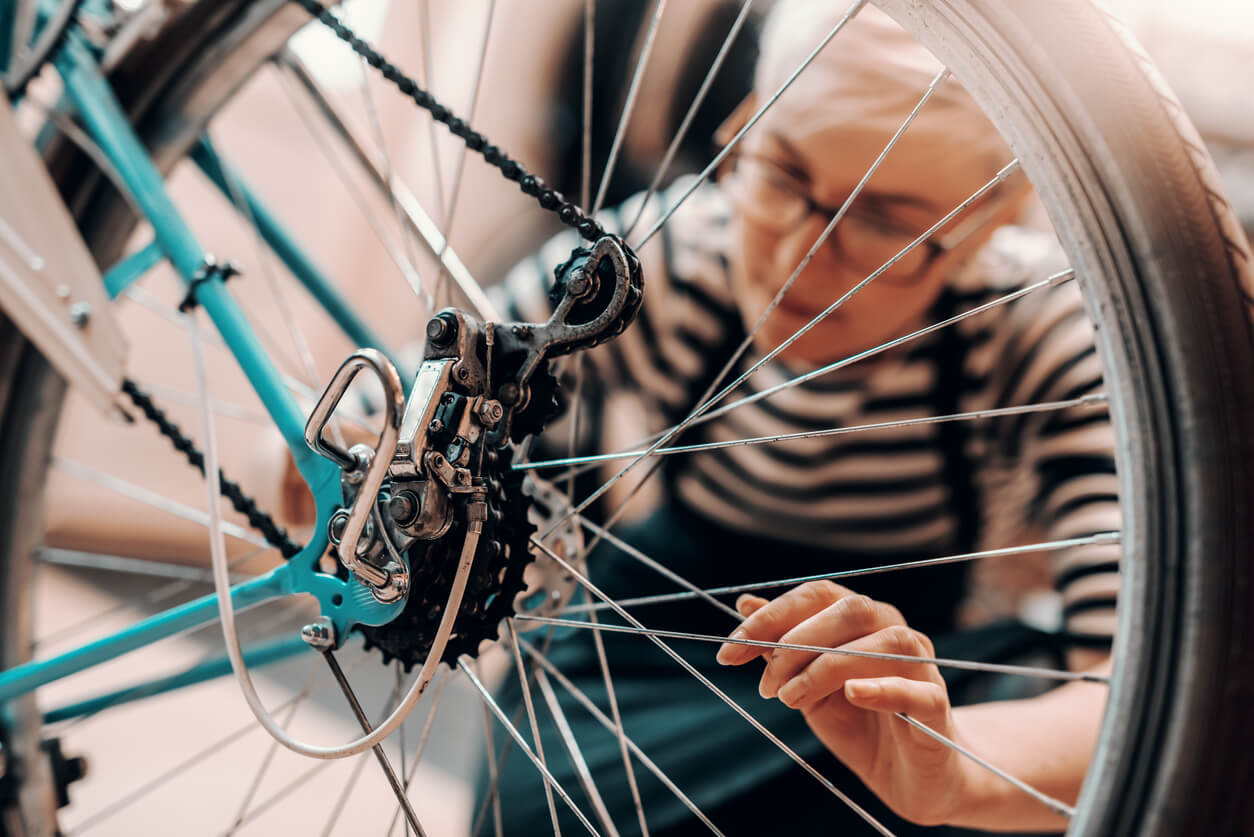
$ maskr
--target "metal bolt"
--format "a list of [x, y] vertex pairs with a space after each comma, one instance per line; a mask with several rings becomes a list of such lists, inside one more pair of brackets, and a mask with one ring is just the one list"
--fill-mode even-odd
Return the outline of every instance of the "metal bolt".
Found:
[[455, 370], [455, 375], [458, 380], [465, 383], [470, 377], [471, 373], [468, 367], [459, 364]]
[[320, 617], [316, 622], [303, 626], [301, 630], [301, 638], [313, 648], [320, 651], [329, 650], [335, 646], [335, 635], [334, 628], [330, 620], [325, 617]]
[[531, 335], [531, 328], [526, 325], [519, 324], [512, 327], [513, 334], [520, 339], [528, 339]]
[[69, 317], [72, 324], [79, 329], [85, 328], [88, 323], [91, 315], [91, 307], [89, 303], [82, 301], [71, 304], [69, 311]]
[[456, 320], [450, 315], [444, 314], [433, 318], [427, 324], [426, 331], [429, 341], [438, 346], [446, 346], [452, 341], [456, 334], [457, 329]]
[[416, 518], [419, 507], [418, 499], [412, 492], [404, 491], [392, 496], [389, 502], [389, 512], [393, 520], [399, 525], [407, 525]]
[[478, 410], [478, 415], [481, 422], [486, 428], [492, 428], [496, 426], [503, 417], [504, 410], [500, 402], [493, 400], [485, 400], [480, 403]]
[[328, 535], [331, 542], [337, 545], [341, 542], [342, 538], [349, 516], [347, 512], [341, 511], [333, 515], [329, 522]]
[[445, 425], [443, 421], [437, 418], [431, 421], [428, 426], [428, 432], [432, 434], [439, 434], [445, 429]]
[[570, 280], [567, 285], [567, 292], [576, 298], [582, 297], [590, 291], [591, 283], [586, 275], [581, 274]]

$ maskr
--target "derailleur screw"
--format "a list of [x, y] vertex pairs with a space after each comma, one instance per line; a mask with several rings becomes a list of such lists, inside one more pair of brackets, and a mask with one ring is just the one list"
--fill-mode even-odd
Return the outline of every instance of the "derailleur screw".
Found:
[[442, 420], [437, 418], [431, 421], [428, 426], [428, 432], [434, 434], [441, 433], [445, 428], [445, 424]]
[[334, 544], [338, 545], [341, 541], [349, 516], [347, 512], [341, 510], [333, 515], [328, 524], [328, 533], [330, 541]]
[[432, 343], [438, 346], [445, 346], [452, 342], [457, 330], [456, 321], [451, 315], [439, 315], [429, 321], [426, 328], [427, 337]]
[[301, 632], [302, 639], [315, 650], [324, 651], [332, 649], [335, 644], [335, 632], [331, 621], [325, 617], [320, 617], [316, 622], [308, 624], [302, 627]]
[[403, 526], [409, 524], [417, 517], [419, 506], [416, 496], [411, 491], [402, 491], [391, 497], [389, 501], [389, 513], [396, 524]]
[[493, 428], [500, 422], [504, 415], [504, 411], [503, 407], [499, 401], [489, 399], [481, 402], [478, 408], [478, 416], [483, 426], [489, 429]]

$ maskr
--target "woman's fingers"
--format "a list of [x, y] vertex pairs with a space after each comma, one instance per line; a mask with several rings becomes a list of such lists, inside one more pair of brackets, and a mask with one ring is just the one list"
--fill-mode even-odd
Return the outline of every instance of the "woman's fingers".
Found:
[[[805, 708], [843, 690], [848, 681], [895, 676], [939, 684], [943, 682], [934, 666], [924, 663], [879, 659], [830, 653], [820, 655], [778, 688], [778, 698], [792, 708]], [[926, 636], [903, 625], [893, 625], [837, 647], [845, 650], [891, 654], [912, 657], [932, 657], [932, 645]]]
[[[847, 644], [893, 625], [904, 626], [904, 620], [898, 610], [890, 605], [862, 595], [846, 595], [788, 630], [779, 640], [783, 643], [833, 648]], [[820, 655], [815, 652], [792, 649], [777, 649], [770, 656], [761, 680], [759, 691], [764, 698], [774, 697], [782, 685], [800, 672]]]
[[852, 679], [844, 683], [844, 695], [850, 704], [866, 710], [887, 713], [903, 713], [929, 726], [943, 723], [949, 710], [949, 702], [944, 685], [934, 682], [916, 680], [898, 676]]
[[[841, 598], [853, 594], [848, 589], [827, 581], [817, 581], [800, 585], [758, 608], [729, 636], [734, 639], [751, 639], [774, 642], [779, 640], [789, 629]], [[717, 653], [717, 661], [724, 665], [738, 665], [750, 661], [763, 653], [766, 649], [745, 645], [723, 644]], [[746, 597], [755, 601], [759, 597]]]

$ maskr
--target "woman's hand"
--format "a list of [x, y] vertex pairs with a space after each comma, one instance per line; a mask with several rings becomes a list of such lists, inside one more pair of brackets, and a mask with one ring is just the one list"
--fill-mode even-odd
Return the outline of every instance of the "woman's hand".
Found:
[[[741, 665], [761, 656], [768, 661], [758, 689], [764, 698], [775, 698], [800, 711], [821, 741], [899, 815], [922, 824], [946, 823], [973, 800], [974, 785], [968, 759], [894, 715], [906, 714], [948, 738], [962, 740], [956, 729], [945, 685], [935, 665], [836, 654], [724, 644], [716, 657], [723, 665]], [[730, 637], [918, 657], [934, 657], [931, 639], [909, 627], [896, 607], [862, 596], [829, 581], [808, 582], [770, 601], [751, 595], [740, 596], [736, 607], [746, 620]]]

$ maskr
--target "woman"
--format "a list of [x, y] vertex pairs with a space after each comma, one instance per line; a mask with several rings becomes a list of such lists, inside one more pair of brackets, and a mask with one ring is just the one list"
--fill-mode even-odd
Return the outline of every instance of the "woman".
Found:
[[[966, 93], [920, 45], [874, 8], [863, 8], [737, 145], [717, 184], [699, 187], [640, 253], [647, 297], [636, 326], [595, 355], [602, 389], [632, 385], [658, 428], [687, 417], [748, 333], [754, 344], [730, 374], [750, 373], [732, 400], [767, 390], [1042, 280], [1060, 269], [1049, 238], [1006, 226], [1022, 212], [1028, 186], [1004, 171], [1012, 156]], [[675, 444], [716, 442], [844, 426], [883, 425], [876, 429], [778, 444], [724, 447], [664, 458], [665, 503], [646, 520], [620, 533], [634, 546], [702, 587], [807, 576], [956, 554], [1009, 543], [1031, 527], [1052, 541], [1119, 529], [1110, 426], [1103, 407], [1073, 402], [1102, 388], [1090, 327], [1073, 283], [1054, 284], [695, 424]], [[1101, 686], [1076, 682], [1034, 698], [955, 707], [952, 697], [975, 689], [968, 676], [929, 665], [778, 649], [760, 674], [746, 667], [763, 649], [727, 643], [713, 661], [708, 645], [671, 644], [795, 752], [900, 834], [912, 823], [1023, 831], [1061, 830], [1063, 817], [898, 717], [902, 711], [1054, 797], [1075, 801], [1106, 695]], [[727, 833], [775, 831], [829, 833], [860, 818], [642, 637], [605, 635], [604, 642], [625, 732]], [[743, 621], [731, 637], [931, 657], [994, 658], [1032, 635], [1025, 631], [958, 631], [956, 609], [966, 585], [965, 563], [801, 585], [772, 600], [745, 594], [735, 604]], [[1072, 666], [1103, 666], [1113, 625], [1118, 545], [1098, 542], [1058, 551], [1053, 558]], [[818, 0], [784, 0], [773, 9], [764, 30], [753, 94], [724, 129], [728, 140], [793, 71], [843, 12]], [[562, 704], [620, 834], [639, 828], [616, 737], [604, 733], [573, 701]], [[617, 598], [672, 592], [674, 585], [619, 550], [602, 545], [588, 560], [592, 579]], [[512, 315], [544, 320], [549, 271], [575, 244], [560, 236], [506, 279]], [[515, 755], [504, 769], [501, 793], [505, 818], [535, 831], [549, 815], [533, 768]], [[729, 615], [698, 601], [632, 608], [648, 627], [721, 635], [733, 627]], [[550, 656], [578, 687], [608, 706], [596, 647], [586, 632], [554, 641]], [[638, 764], [634, 772], [651, 834], [701, 829], [689, 812]], [[901, 425], [899, 420], [1040, 402], [1069, 402], [1066, 409], [980, 420]], [[550, 765], [568, 790], [580, 787], [556, 734], [544, 734]], [[690, 186], [682, 180], [644, 211], [644, 230]], [[980, 196], [920, 246], [910, 243], [978, 191]], [[607, 214], [608, 226], [631, 221], [640, 207], [638, 198]], [[832, 217], [856, 193], [832, 236], [804, 261]], [[898, 140], [892, 138], [931, 85], [935, 87]], [[857, 287], [841, 306], [794, 339], [797, 332]], [[511, 677], [501, 698], [517, 701], [517, 685]], [[862, 185], [863, 176], [891, 143], [877, 171]]]

